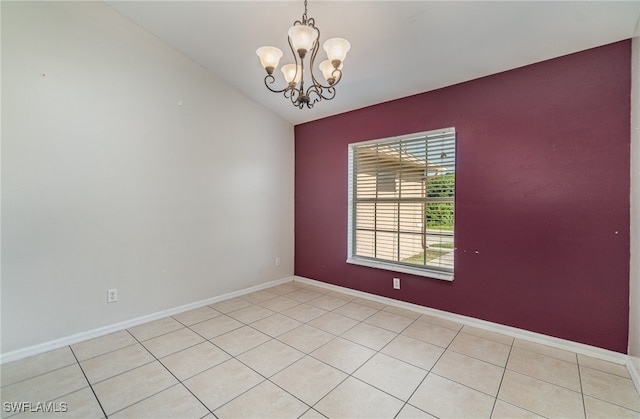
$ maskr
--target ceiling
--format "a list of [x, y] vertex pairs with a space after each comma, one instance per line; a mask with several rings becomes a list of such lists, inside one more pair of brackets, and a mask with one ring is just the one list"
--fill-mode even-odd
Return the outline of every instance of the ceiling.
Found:
[[[318, 102], [313, 109], [298, 109], [280, 94], [270, 93], [263, 84], [265, 73], [255, 53], [256, 48], [265, 45], [277, 46], [285, 52], [281, 65], [293, 61], [287, 43], [287, 29], [303, 14], [303, 1], [264, 1], [108, 1], [109, 5], [148, 31], [210, 70], [243, 93], [292, 123], [297, 124], [466, 81], [639, 35], [640, 17], [640, 0], [626, 1], [335, 1], [309, 0], [308, 16], [313, 17], [320, 32], [321, 42], [332, 37], [342, 37], [351, 41], [352, 47], [344, 63], [344, 73], [334, 100]], [[284, 86], [282, 75], [277, 69], [277, 84]]]

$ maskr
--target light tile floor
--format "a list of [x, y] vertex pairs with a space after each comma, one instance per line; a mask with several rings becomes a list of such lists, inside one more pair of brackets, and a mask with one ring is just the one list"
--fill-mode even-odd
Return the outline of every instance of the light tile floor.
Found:
[[640, 418], [640, 398], [624, 366], [487, 331], [301, 283], [291, 282], [59, 349], [2, 366], [2, 417], [155, 418], [434, 418]]

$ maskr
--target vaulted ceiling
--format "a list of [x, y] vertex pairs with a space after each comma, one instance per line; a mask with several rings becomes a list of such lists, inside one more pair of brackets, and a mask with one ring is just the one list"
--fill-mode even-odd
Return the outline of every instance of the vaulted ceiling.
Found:
[[[293, 61], [287, 45], [287, 29], [303, 14], [303, 1], [264, 1], [109, 1], [109, 5], [211, 71], [242, 92], [292, 123], [297, 124], [458, 83], [640, 35], [640, 1], [308, 1], [308, 16], [314, 18], [321, 35], [321, 42], [332, 37], [342, 37], [351, 41], [352, 47], [344, 63], [344, 73], [334, 100], [317, 103], [313, 109], [297, 109], [280, 94], [270, 93], [264, 85], [264, 72], [255, 53], [256, 48], [265, 45], [278, 46], [285, 54], [280, 65]], [[282, 75], [277, 71], [277, 83], [284, 86]]]

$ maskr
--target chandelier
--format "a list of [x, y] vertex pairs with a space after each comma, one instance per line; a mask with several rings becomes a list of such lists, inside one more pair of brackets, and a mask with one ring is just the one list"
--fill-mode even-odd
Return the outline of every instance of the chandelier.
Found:
[[[301, 21], [297, 20], [288, 31], [288, 41], [295, 63], [283, 65], [281, 70], [288, 85], [280, 90], [270, 87], [275, 81], [273, 74], [284, 52], [274, 46], [264, 46], [257, 49], [256, 53], [259, 57], [262, 65], [267, 73], [264, 80], [266, 87], [271, 91], [277, 93], [283, 93], [285, 98], [290, 99], [293, 105], [301, 109], [305, 106], [312, 109], [314, 104], [322, 100], [330, 100], [334, 98], [336, 93], [335, 87], [342, 77], [343, 62], [351, 46], [347, 40], [340, 38], [333, 38], [326, 40], [323, 46], [328, 58], [319, 64], [319, 68], [327, 84], [322, 84], [314, 75], [313, 68], [318, 51], [320, 34], [319, 29], [315, 27], [315, 19], [307, 17], [307, 0], [304, 0], [304, 13]], [[311, 79], [310, 84], [305, 90], [305, 60], [309, 57], [308, 75]]]

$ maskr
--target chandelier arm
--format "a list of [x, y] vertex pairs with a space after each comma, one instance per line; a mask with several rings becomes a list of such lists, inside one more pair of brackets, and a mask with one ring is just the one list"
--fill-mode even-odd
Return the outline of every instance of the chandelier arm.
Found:
[[307, 94], [307, 95], [309, 99], [307, 103], [307, 107], [310, 109], [313, 108], [314, 104], [322, 100], [323, 99], [322, 95], [318, 92], [317, 88], [313, 88], [316, 86], [313, 86], [308, 89]]
[[[325, 89], [331, 89], [335, 90], [335, 86], [337, 86], [341, 79], [342, 75], [342, 70], [338, 69], [334, 69], [331, 73], [335, 80], [333, 83], [327, 86], [320, 83], [317, 84], [319, 85]], [[334, 95], [335, 97], [335, 92]]]
[[[337, 86], [342, 76], [342, 71], [338, 69], [334, 69], [332, 72], [332, 76], [336, 77], [335, 78], [335, 82], [333, 84], [329, 85], [325, 85], [318, 81], [313, 74], [314, 73], [311, 74], [312, 78], [313, 84], [323, 90], [331, 90], [335, 91], [335, 86]], [[336, 95], [333, 93], [332, 97]]]
[[[332, 87], [336, 86], [341, 80], [342, 76], [342, 70], [338, 68], [335, 68], [332, 72], [332, 76], [336, 77], [335, 78], [335, 82], [330, 86]], [[336, 75], [337, 72], [337, 77]]]
[[[336, 68], [332, 71], [332, 75], [335, 79], [334, 83], [330, 84], [331, 85], [326, 85], [318, 81], [315, 77], [313, 71], [311, 71], [311, 77], [314, 85], [318, 86], [323, 89], [333, 89], [340, 81], [342, 76], [342, 72], [339, 68]], [[317, 52], [317, 48], [312, 55], [311, 61], [313, 64]], [[335, 93], [331, 96], [335, 96]]]
[[[304, 71], [305, 67], [304, 63], [304, 59], [300, 58], [300, 70], [301, 74], [300, 75], [299, 86], [297, 89], [300, 93], [302, 95], [304, 91]], [[296, 73], [297, 75], [298, 68], [296, 65]]]
[[[298, 56], [297, 51], [295, 51], [290, 37], [287, 37], [288, 43], [291, 51], [294, 58], [294, 62], [296, 71], [293, 80], [296, 80], [298, 75], [298, 67], [299, 69]], [[300, 59], [300, 65], [303, 65], [303, 61], [304, 60]], [[300, 78], [301, 82], [304, 74], [304, 73], [302, 73]]]
[[317, 55], [319, 48], [320, 33], [319, 29], [314, 27], [317, 33], [317, 37], [312, 48], [310, 60], [310, 73], [312, 81], [313, 86], [320, 86], [324, 87], [321, 83], [316, 80], [314, 73], [314, 69], [315, 59]]
[[281, 93], [285, 92], [291, 88], [288, 86], [283, 89], [277, 90], [270, 87], [270, 84], [272, 84], [275, 82], [275, 78], [273, 77], [274, 76], [269, 74], [265, 77], [264, 82], [266, 87], [272, 92], [277, 93]]
[[307, 96], [311, 97], [313, 93], [318, 98], [314, 101], [317, 102], [322, 99], [327, 100], [332, 100], [336, 95], [336, 89], [332, 86], [327, 86], [329, 87], [319, 85], [310, 86], [307, 90]]
[[300, 92], [296, 89], [287, 89], [289, 90], [284, 93], [284, 96], [290, 100], [294, 106], [298, 106]]

